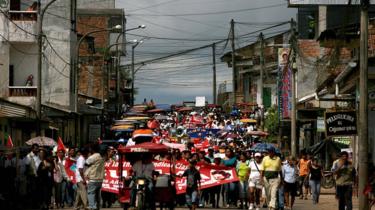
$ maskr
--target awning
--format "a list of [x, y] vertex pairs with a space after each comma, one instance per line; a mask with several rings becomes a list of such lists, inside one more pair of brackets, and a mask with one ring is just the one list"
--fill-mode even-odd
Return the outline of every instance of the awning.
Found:
[[15, 118], [30, 118], [34, 119], [36, 118], [36, 114], [35, 110], [27, 106], [26, 106], [11, 102], [8, 101], [3, 99], [0, 99], [0, 117]]

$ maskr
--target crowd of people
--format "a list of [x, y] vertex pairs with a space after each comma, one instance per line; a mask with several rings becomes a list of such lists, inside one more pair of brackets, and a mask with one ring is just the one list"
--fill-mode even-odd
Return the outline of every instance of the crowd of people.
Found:
[[[187, 189], [185, 195], [177, 196], [176, 205], [186, 205], [192, 209], [208, 206], [215, 208], [237, 207], [241, 209], [257, 210], [266, 207], [270, 209], [292, 209], [297, 195], [301, 199], [310, 199], [314, 205], [319, 204], [320, 186], [323, 175], [323, 170], [319, 159], [303, 152], [299, 157], [287, 156], [282, 155], [276, 144], [261, 150], [253, 150], [253, 145], [263, 141], [258, 138], [254, 138], [246, 134], [257, 129], [257, 124], [241, 122], [243, 118], [256, 118], [260, 115], [256, 111], [248, 116], [234, 109], [230, 115], [226, 115], [218, 109], [213, 109], [182, 113], [170, 113], [165, 120], [160, 120], [158, 126], [154, 129], [155, 141], [159, 143], [171, 141], [172, 135], [187, 147], [183, 150], [176, 149], [161, 158], [168, 160], [174, 159], [187, 161], [190, 166], [180, 177], [186, 177], [187, 183]], [[100, 192], [105, 174], [105, 163], [117, 161], [116, 146], [101, 147], [97, 142], [88, 147], [50, 150], [35, 144], [27, 151], [21, 150], [17, 155], [13, 153], [4, 153], [0, 155], [0, 170], [1, 181], [0, 200], [0, 205], [6, 209], [21, 209], [26, 206], [42, 209], [72, 207], [76, 209], [96, 209], [110, 207], [117, 199], [117, 195], [107, 192]], [[339, 202], [339, 210], [352, 210], [351, 198], [353, 187], [355, 183], [355, 170], [348, 158], [348, 154], [343, 152], [338, 160], [333, 163], [332, 171], [336, 178], [336, 197]], [[200, 162], [210, 164], [235, 168], [239, 181], [200, 190], [200, 174], [195, 165]], [[189, 138], [187, 129], [198, 125], [203, 128], [221, 130], [216, 134], [208, 133], [203, 137]], [[194, 146], [204, 140], [209, 144], [201, 148]], [[73, 171], [74, 175], [67, 172]]]

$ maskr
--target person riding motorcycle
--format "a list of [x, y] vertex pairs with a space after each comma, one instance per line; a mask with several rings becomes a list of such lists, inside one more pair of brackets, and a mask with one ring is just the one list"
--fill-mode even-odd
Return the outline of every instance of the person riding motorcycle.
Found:
[[131, 197], [131, 206], [135, 206], [136, 200], [137, 191], [136, 186], [136, 181], [139, 179], [144, 179], [146, 180], [145, 187], [146, 198], [146, 202], [151, 209], [154, 209], [155, 204], [153, 200], [153, 193], [154, 181], [156, 176], [155, 167], [152, 161], [152, 155], [150, 154], [144, 153], [146, 154], [142, 154], [138, 160], [132, 164], [132, 176], [128, 178], [133, 180], [132, 190]]

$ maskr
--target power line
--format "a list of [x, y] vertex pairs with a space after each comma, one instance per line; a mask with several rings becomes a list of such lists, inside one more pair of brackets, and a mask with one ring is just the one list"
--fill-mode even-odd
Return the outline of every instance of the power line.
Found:
[[129, 10], [129, 12], [139, 11], [140, 10], [144, 10], [149, 8], [153, 8], [158, 6], [165, 5], [170, 3], [180, 1], [178, 0], [171, 0], [167, 1], [151, 5], [141, 8], [138, 8], [133, 10]]
[[263, 9], [271, 8], [276, 7], [285, 6], [285, 3], [281, 4], [277, 4], [264, 6], [260, 7], [252, 8], [239, 9], [235, 10], [226, 10], [213, 12], [197, 13], [191, 13], [173, 14], [143, 14], [139, 13], [129, 14], [125, 16], [166, 16], [170, 17], [183, 16], [201, 16], [214, 15], [232, 13], [236, 13], [241, 12], [258, 10]]

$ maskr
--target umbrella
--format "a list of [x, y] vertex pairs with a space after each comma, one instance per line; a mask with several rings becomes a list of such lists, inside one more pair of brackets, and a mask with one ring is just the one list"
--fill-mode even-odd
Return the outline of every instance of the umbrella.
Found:
[[183, 107], [179, 109], [178, 108], [178, 112], [188, 111], [192, 111], [193, 110], [192, 107]]
[[163, 115], [159, 115], [155, 117], [155, 119], [160, 121], [161, 120], [166, 120], [169, 118], [167, 116]]
[[132, 146], [124, 147], [119, 147], [118, 149], [119, 153], [160, 153], [167, 152], [169, 151], [169, 147], [163, 144], [157, 144], [149, 142], [144, 142], [146, 143], [137, 144]]
[[35, 137], [27, 141], [26, 142], [27, 145], [39, 144], [37, 145], [41, 146], [46, 146], [53, 147], [57, 145], [57, 144], [52, 138], [41, 136], [37, 136], [39, 137]]
[[165, 112], [165, 110], [161, 109], [153, 109], [146, 111], [149, 113], [158, 113]]
[[241, 119], [240, 121], [244, 123], [257, 123], [257, 120], [253, 119], [252, 119], [246, 118], [248, 119]]
[[266, 143], [257, 143], [259, 144], [255, 144], [251, 149], [252, 151], [257, 152], [267, 152], [268, 150], [273, 148], [276, 154], [281, 154], [280, 150], [273, 145], [274, 144]]
[[247, 132], [247, 135], [262, 136], [266, 136], [270, 135], [266, 132], [262, 131], [249, 131], [251, 132]]

